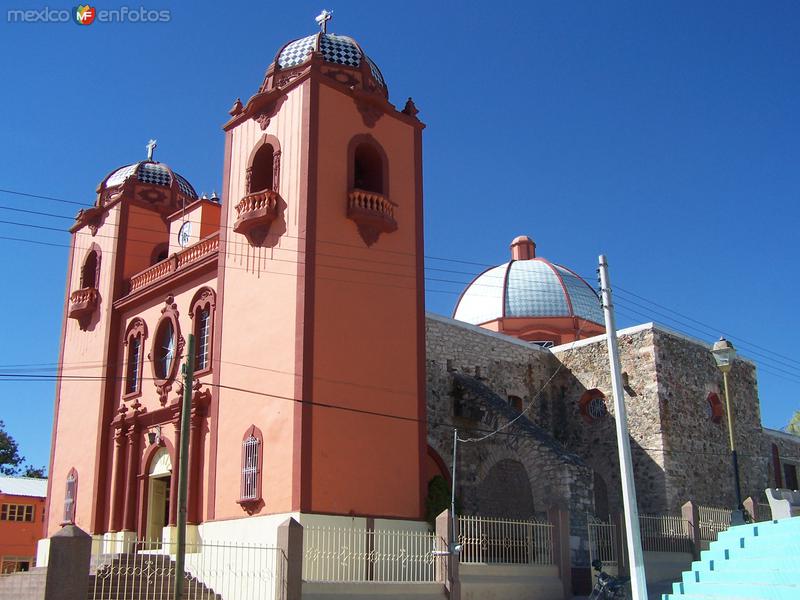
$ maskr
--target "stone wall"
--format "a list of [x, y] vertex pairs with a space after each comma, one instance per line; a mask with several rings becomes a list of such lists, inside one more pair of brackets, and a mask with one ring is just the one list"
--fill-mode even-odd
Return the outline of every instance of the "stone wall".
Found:
[[[541, 425], [550, 423], [549, 411], [557, 397], [553, 387], [543, 385], [560, 371], [559, 363], [551, 353], [536, 346], [430, 314], [427, 320], [427, 367], [428, 437], [430, 445], [441, 457], [450, 469], [452, 462], [453, 427], [458, 427], [460, 439], [475, 440], [499, 427], [508, 426], [486, 440], [460, 443], [456, 487], [461, 510], [465, 513], [512, 518], [543, 517], [546, 510], [553, 505], [562, 505], [570, 509], [573, 564], [580, 566], [588, 564], [587, 537], [585, 515], [592, 510], [592, 472], [577, 456], [566, 451]], [[530, 421], [524, 417], [509, 425], [520, 414], [507, 403], [509, 395], [520, 397], [525, 407], [532, 402]], [[545, 394], [537, 394], [544, 387]]]
[[[800, 437], [781, 431], [763, 428], [762, 453], [767, 458], [768, 468], [768, 487], [776, 487], [778, 482], [775, 476], [775, 466], [774, 452], [777, 448], [778, 459], [781, 475], [779, 483], [781, 487], [787, 487], [784, 469], [787, 464], [794, 465], [796, 471], [800, 477]], [[760, 502], [767, 502], [762, 490], [758, 497]]]
[[[571, 451], [581, 456], [606, 484], [610, 512], [622, 511], [621, 487], [615, 418], [607, 344], [604, 336], [554, 348], [554, 354], [564, 365], [559, 382], [563, 418], [554, 424], [553, 434]], [[653, 330], [647, 326], [629, 329], [619, 336], [618, 345], [622, 370], [627, 373], [629, 385], [626, 390], [626, 405], [631, 442], [631, 450], [639, 509], [644, 512], [660, 512], [669, 508], [664, 500], [665, 490], [664, 461], [657, 379]], [[592, 419], [580, 413], [580, 399], [587, 391], [598, 389], [606, 398], [607, 417]]]
[[[543, 513], [550, 504], [563, 504], [572, 510], [573, 557], [576, 561], [585, 541], [585, 512], [599, 508], [601, 513], [622, 511], [622, 503], [611, 378], [605, 336], [600, 336], [546, 350], [517, 339], [438, 316], [427, 315], [427, 394], [430, 444], [450, 467], [453, 426], [458, 427], [462, 438], [479, 438], [519, 415], [508, 401], [510, 396], [520, 397], [526, 416], [486, 441], [460, 444], [458, 493], [464, 512], [521, 518]], [[619, 331], [618, 338], [638, 502], [641, 512], [679, 514], [681, 505], [689, 500], [705, 506], [732, 507], [735, 503], [722, 377], [710, 352], [710, 345], [650, 323]], [[800, 463], [800, 438], [762, 430], [755, 367], [749, 360], [738, 357], [728, 377], [739, 457], [743, 498], [751, 496], [763, 499], [763, 488], [775, 484], [771, 456], [773, 442], [784, 461]], [[581, 403], [597, 389], [605, 398], [606, 414], [590, 414]], [[707, 399], [714, 392], [720, 401], [716, 419]], [[520, 487], [521, 473], [527, 474], [528, 483]]]

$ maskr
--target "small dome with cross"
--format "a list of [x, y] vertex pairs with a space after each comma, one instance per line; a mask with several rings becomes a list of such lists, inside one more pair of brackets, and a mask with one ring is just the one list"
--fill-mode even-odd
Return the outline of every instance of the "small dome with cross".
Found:
[[198, 196], [192, 185], [183, 177], [174, 171], [166, 164], [151, 160], [145, 160], [118, 168], [113, 171], [106, 177], [101, 185], [105, 189], [121, 186], [131, 179], [140, 183], [149, 184], [167, 188], [176, 187], [176, 191], [190, 199], [196, 199]]
[[385, 92], [387, 85], [379, 68], [366, 54], [358, 43], [351, 37], [332, 33], [320, 32], [289, 42], [280, 49], [276, 56], [271, 69], [275, 73], [289, 70], [302, 65], [310, 60], [312, 53], [318, 52], [327, 66], [340, 66], [347, 69], [362, 70], [374, 81], [374, 85]]

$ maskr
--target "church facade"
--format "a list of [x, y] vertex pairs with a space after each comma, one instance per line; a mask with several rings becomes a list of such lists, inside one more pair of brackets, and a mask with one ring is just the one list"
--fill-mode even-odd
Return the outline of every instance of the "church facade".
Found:
[[[622, 506], [602, 313], [596, 291], [573, 271], [537, 256], [535, 243], [524, 235], [511, 242], [511, 261], [482, 273], [462, 294], [452, 318], [424, 314], [422, 123], [410, 98], [401, 111], [390, 103], [384, 75], [353, 38], [323, 32], [290, 42], [279, 50], [256, 94], [246, 104], [237, 100], [226, 123], [222, 199], [199, 197], [188, 180], [154, 157], [112, 170], [98, 186], [95, 204], [78, 215], [72, 232], [50, 467], [46, 536], [68, 521], [121, 546], [133, 540], [171, 539], [177, 519], [177, 450], [182, 436], [189, 436], [188, 518], [190, 537], [274, 542], [276, 525], [292, 515], [302, 523], [370, 521], [374, 527], [424, 527], [429, 482], [438, 476], [450, 482], [453, 428], [463, 437], [455, 487], [463, 512], [527, 519], [556, 504], [570, 508], [574, 565], [586, 566], [586, 513], [606, 516]], [[650, 324], [619, 331], [640, 507], [645, 512], [675, 512], [686, 499], [719, 507], [734, 504], [719, 375], [706, 344]], [[730, 379], [742, 463], [744, 496], [796, 478], [799, 443], [761, 428], [754, 364], [738, 358]], [[181, 431], [182, 363], [193, 361], [192, 406], [189, 431]], [[188, 335], [195, 336], [195, 353], [188, 357]]]

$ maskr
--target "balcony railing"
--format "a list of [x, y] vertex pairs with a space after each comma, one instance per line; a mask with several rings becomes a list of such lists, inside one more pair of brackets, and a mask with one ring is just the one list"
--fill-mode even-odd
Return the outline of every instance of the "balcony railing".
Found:
[[382, 194], [354, 188], [349, 194], [347, 216], [356, 223], [363, 240], [369, 246], [376, 242], [381, 233], [389, 233], [398, 229], [394, 214], [396, 205]]
[[263, 241], [273, 220], [277, 218], [279, 210], [279, 199], [277, 193], [271, 190], [263, 190], [258, 192], [250, 193], [243, 197], [235, 207], [237, 218], [233, 226], [233, 230], [244, 235], [252, 245], [260, 245]]
[[215, 233], [205, 238], [183, 250], [131, 277], [130, 282], [130, 293], [134, 292], [189, 266], [210, 255], [217, 253], [219, 248], [219, 234]]
[[98, 301], [98, 290], [94, 287], [80, 288], [71, 293], [69, 300], [68, 316], [79, 321], [81, 328], [85, 326], [86, 322], [96, 309]]

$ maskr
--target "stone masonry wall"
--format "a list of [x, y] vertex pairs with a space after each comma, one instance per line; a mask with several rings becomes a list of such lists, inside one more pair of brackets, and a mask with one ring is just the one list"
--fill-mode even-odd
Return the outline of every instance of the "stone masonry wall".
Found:
[[[664, 461], [666, 476], [666, 493], [668, 506], [675, 509], [689, 498], [700, 505], [726, 507], [735, 506], [735, 491], [730, 453], [723, 379], [710, 352], [710, 346], [667, 331], [654, 330], [661, 419], [664, 440]], [[728, 377], [730, 397], [734, 418], [735, 438], [740, 468], [742, 497], [757, 496], [767, 486], [768, 456], [763, 452], [761, 420], [755, 368], [749, 361], [737, 359]], [[712, 421], [707, 399], [710, 392], [716, 393], [722, 403], [723, 415], [719, 422]]]
[[[506, 423], [517, 413], [507, 406], [499, 407], [493, 400], [516, 396], [522, 399], [524, 406], [533, 401], [531, 427], [525, 428], [515, 423], [502, 432], [484, 441], [459, 444], [458, 471], [456, 490], [463, 512], [490, 516], [498, 510], [508, 513], [499, 516], [522, 518], [541, 516], [552, 504], [569, 507], [571, 516], [571, 542], [573, 565], [584, 566], [589, 564], [585, 515], [592, 510], [592, 474], [579, 458], [568, 453], [548, 435], [542, 426], [550, 422], [550, 411], [557, 396], [553, 387], [544, 385], [559, 369], [559, 363], [550, 352], [520, 341], [430, 314], [427, 320], [427, 372], [428, 432], [429, 443], [451, 468], [453, 427], [458, 427], [461, 439], [476, 438]], [[519, 477], [520, 472], [527, 475], [526, 487], [530, 487], [530, 500], [526, 500], [526, 490], [519, 490], [519, 482], [504, 481], [504, 474]], [[509, 492], [515, 489], [517, 496], [509, 499]], [[536, 395], [542, 387], [546, 393]], [[532, 514], [517, 511], [530, 511], [532, 501]]]
[[[615, 418], [608, 353], [605, 337], [597, 337], [574, 344], [567, 344], [555, 349], [555, 355], [565, 364], [559, 382], [561, 393], [562, 414], [553, 424], [554, 435], [571, 451], [581, 456], [606, 484], [610, 512], [622, 511], [621, 487]], [[631, 440], [631, 450], [639, 509], [646, 513], [661, 512], [671, 508], [665, 501], [665, 480], [663, 466], [663, 449], [656, 369], [653, 330], [645, 327], [619, 336], [618, 343], [622, 371], [627, 373], [629, 385], [626, 391], [626, 409]], [[579, 404], [583, 393], [596, 388], [605, 395], [608, 414], [605, 418], [589, 419], [582, 415]]]

